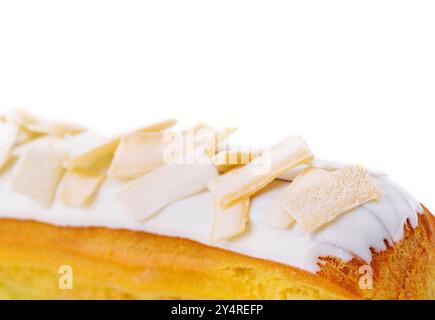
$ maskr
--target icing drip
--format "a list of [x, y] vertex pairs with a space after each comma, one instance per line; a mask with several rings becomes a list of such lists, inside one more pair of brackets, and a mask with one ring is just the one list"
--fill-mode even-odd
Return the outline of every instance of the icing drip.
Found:
[[74, 208], [63, 205], [58, 196], [52, 206], [48, 209], [40, 206], [25, 196], [12, 192], [10, 188], [10, 177], [12, 169], [0, 175], [0, 217], [22, 219], [30, 219], [62, 226], [75, 226], [79, 227], [96, 226], [144, 231], [163, 235], [186, 238], [212, 246], [216, 246], [253, 257], [262, 258], [297, 267], [310, 272], [315, 272], [319, 269], [318, 256], [333, 256], [348, 261], [355, 255], [368, 262], [372, 259], [370, 248], [377, 250], [385, 250], [384, 238], [391, 244], [400, 240], [403, 236], [403, 225], [408, 219], [413, 227], [417, 226], [418, 216], [423, 210], [419, 203], [400, 187], [385, 177], [375, 177], [376, 183], [386, 194], [377, 201], [371, 202], [342, 215], [315, 233], [306, 233], [297, 224], [288, 229], [279, 229], [269, 226], [262, 222], [262, 218], [278, 196], [289, 184], [284, 181], [275, 181], [252, 199], [249, 228], [244, 234], [228, 241], [213, 244], [208, 240], [213, 214], [213, 204], [210, 192], [204, 191], [171, 204], [150, 219], [144, 222], [133, 221], [122, 211], [115, 199], [114, 194], [124, 183], [108, 178], [103, 184], [94, 202], [87, 208]]

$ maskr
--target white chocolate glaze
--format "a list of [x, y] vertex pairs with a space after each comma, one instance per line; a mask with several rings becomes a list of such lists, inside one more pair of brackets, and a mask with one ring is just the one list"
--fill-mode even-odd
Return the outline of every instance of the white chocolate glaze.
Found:
[[212, 197], [209, 191], [204, 191], [171, 204], [145, 222], [134, 221], [122, 210], [116, 201], [114, 194], [124, 183], [110, 179], [106, 180], [99, 191], [94, 202], [88, 208], [74, 208], [63, 205], [57, 196], [53, 205], [49, 208], [42, 207], [29, 198], [10, 190], [10, 176], [13, 170], [8, 170], [0, 174], [0, 218], [30, 219], [60, 226], [72, 226], [81, 227], [96, 226], [143, 231], [170, 236], [187, 238], [198, 242], [254, 257], [270, 260], [289, 265], [314, 273], [319, 269], [318, 258], [322, 256], [333, 256], [348, 261], [356, 255], [369, 263], [372, 257], [370, 248], [380, 251], [386, 248], [384, 238], [390, 243], [399, 241], [403, 236], [403, 226], [408, 219], [414, 227], [418, 224], [417, 215], [424, 211], [419, 203], [386, 177], [374, 177], [378, 185], [386, 194], [377, 201], [366, 204], [341, 216], [315, 233], [305, 233], [297, 224], [288, 229], [279, 229], [269, 226], [262, 222], [263, 215], [267, 212], [278, 195], [285, 189], [289, 182], [283, 181], [275, 181], [252, 199], [249, 228], [244, 234], [231, 240], [215, 244], [209, 241], [209, 236], [213, 214]]

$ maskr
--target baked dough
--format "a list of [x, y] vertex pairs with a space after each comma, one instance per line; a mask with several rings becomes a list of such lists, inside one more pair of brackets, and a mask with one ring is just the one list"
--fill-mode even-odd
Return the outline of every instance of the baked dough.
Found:
[[[204, 245], [187, 239], [162, 236], [149, 233], [99, 228], [60, 227], [32, 221], [21, 221], [13, 219], [0, 219], [0, 298], [15, 299], [235, 299], [434, 299], [435, 286], [434, 279], [434, 218], [426, 209], [419, 219], [419, 225], [415, 230], [409, 225], [405, 226], [405, 236], [400, 242], [382, 252], [374, 252], [371, 264], [373, 271], [373, 289], [365, 290], [359, 287], [360, 268], [365, 263], [356, 257], [347, 263], [333, 257], [322, 257], [325, 263], [316, 275], [290, 266], [251, 257]], [[59, 268], [63, 265], [71, 265], [74, 271], [74, 286], [72, 290], [59, 290]]]

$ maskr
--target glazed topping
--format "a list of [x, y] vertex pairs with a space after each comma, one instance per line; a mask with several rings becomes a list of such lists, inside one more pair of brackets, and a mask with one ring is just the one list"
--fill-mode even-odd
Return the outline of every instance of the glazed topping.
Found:
[[43, 120], [23, 112], [12, 112], [3, 116], [0, 125], [0, 168], [11, 159], [18, 157], [11, 183], [14, 191], [28, 197], [48, 208], [52, 203], [58, 188], [61, 201], [69, 207], [85, 207], [92, 204], [107, 176], [123, 183], [113, 196], [132, 220], [143, 221], [158, 213], [168, 205], [208, 188], [213, 195], [214, 216], [209, 238], [216, 243], [242, 234], [246, 229], [249, 218], [249, 200], [276, 179], [294, 180], [275, 203], [268, 208], [263, 219], [264, 223], [280, 228], [288, 228], [296, 222], [309, 232], [315, 231], [339, 216], [359, 206], [379, 198], [382, 194], [366, 170], [358, 166], [344, 167], [322, 163], [327, 170], [315, 169], [316, 160], [305, 142], [298, 136], [292, 136], [269, 148], [259, 151], [222, 150], [222, 142], [234, 132], [234, 128], [215, 130], [204, 124], [199, 124], [190, 129], [182, 131], [166, 130], [176, 124], [176, 120], [169, 120], [149, 125], [137, 130], [108, 139], [75, 125]]
[[[306, 206], [292, 212], [279, 205], [281, 199], [286, 198], [292, 203], [293, 196], [287, 197], [286, 191], [296, 179], [305, 180], [300, 174], [308, 168], [321, 168], [328, 171], [311, 180], [314, 185], [325, 185], [325, 177], [349, 166], [345, 164], [327, 162], [317, 159], [308, 161], [280, 174], [264, 188], [247, 197], [238, 198], [233, 204], [223, 207], [219, 196], [208, 191], [206, 185], [220, 173], [222, 178], [241, 168], [250, 167], [259, 156], [267, 154], [270, 150], [241, 151], [233, 149], [234, 145], [221, 145], [222, 137], [228, 136], [235, 129], [214, 130], [202, 123], [189, 130], [179, 131], [172, 128], [163, 131], [161, 123], [151, 127], [151, 134], [163, 134], [168, 137], [168, 147], [161, 152], [153, 147], [128, 146], [127, 154], [121, 147], [122, 139], [141, 130], [133, 131], [108, 139], [88, 130], [71, 130], [67, 133], [53, 130], [35, 132], [30, 123], [52, 123], [17, 111], [0, 117], [0, 158], [5, 163], [0, 173], [0, 217], [7, 218], [36, 220], [62, 226], [119, 228], [142, 231], [176, 237], [182, 237], [242, 254], [290, 265], [312, 272], [319, 270], [318, 257], [331, 256], [347, 261], [356, 256], [370, 263], [373, 250], [380, 251], [403, 238], [404, 225], [408, 222], [415, 228], [418, 224], [418, 214], [424, 211], [415, 199], [380, 173], [368, 170], [374, 190], [381, 188], [384, 194], [378, 199], [365, 202], [369, 197], [360, 198], [368, 190], [362, 185], [352, 186], [351, 206], [344, 208], [341, 200], [332, 206], [322, 200], [328, 198], [306, 196]], [[320, 219], [332, 220], [311, 232], [304, 231], [304, 222], [307, 212]], [[134, 169], [133, 174], [127, 171], [117, 176], [108, 169], [113, 166], [118, 152], [121, 159], [121, 170]], [[144, 163], [149, 163], [148, 152], [156, 154], [164, 163], [147, 168], [142, 172]], [[287, 152], [297, 149], [295, 145], [284, 148]], [[310, 209], [313, 204], [322, 209], [318, 212]], [[67, 161], [61, 161], [63, 152], [67, 153]], [[163, 122], [169, 128], [174, 120]], [[284, 156], [284, 166], [290, 164]], [[261, 171], [257, 174], [267, 175], [267, 171]], [[359, 181], [362, 176], [357, 175], [354, 181]], [[302, 214], [298, 221], [293, 219]], [[257, 169], [268, 167], [258, 165]]]
[[263, 217], [263, 222], [274, 227], [281, 228], [285, 228], [283, 229], [290, 227], [293, 223], [294, 225], [295, 221], [291, 215], [284, 209], [281, 206], [278, 202], [275, 202], [269, 209], [265, 214], [264, 219]]

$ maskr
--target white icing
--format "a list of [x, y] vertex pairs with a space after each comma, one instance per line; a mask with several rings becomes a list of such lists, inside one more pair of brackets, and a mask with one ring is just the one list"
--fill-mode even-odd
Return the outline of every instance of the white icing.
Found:
[[[308, 164], [303, 164], [296, 167], [290, 170], [285, 172], [278, 176], [278, 179], [283, 180], [289, 181], [293, 181], [297, 176], [299, 174], [304, 170], [309, 167], [313, 167], [328, 170], [332, 170], [341, 169], [352, 164], [347, 163], [328, 161], [316, 158]], [[370, 175], [375, 176], [381, 177], [383, 176], [387, 176], [387, 174], [380, 171], [369, 169], [366, 168]]]
[[30, 219], [62, 226], [99, 226], [143, 231], [170, 236], [187, 238], [207, 245], [219, 247], [249, 256], [262, 258], [297, 267], [310, 272], [316, 272], [318, 268], [318, 256], [333, 256], [348, 261], [354, 256], [358, 256], [367, 262], [371, 261], [371, 247], [379, 251], [385, 249], [384, 238], [390, 243], [399, 241], [403, 236], [403, 225], [408, 218], [413, 227], [417, 225], [417, 213], [424, 212], [420, 204], [400, 188], [385, 177], [374, 177], [377, 183], [384, 191], [386, 195], [377, 201], [366, 204], [341, 216], [316, 233], [305, 233], [297, 224], [288, 229], [280, 229], [269, 226], [262, 222], [263, 215], [267, 212], [276, 198], [289, 184], [284, 181], [275, 181], [265, 190], [252, 199], [249, 228], [244, 234], [234, 239], [216, 244], [210, 243], [209, 238], [213, 214], [212, 198], [209, 192], [205, 191], [171, 204], [145, 222], [134, 221], [124, 212], [115, 200], [114, 194], [124, 183], [108, 178], [103, 184], [93, 204], [86, 208], [74, 208], [63, 205], [57, 196], [53, 205], [48, 209], [40, 206], [27, 197], [11, 191], [9, 185], [12, 169], [0, 175], [0, 217], [22, 219]]

